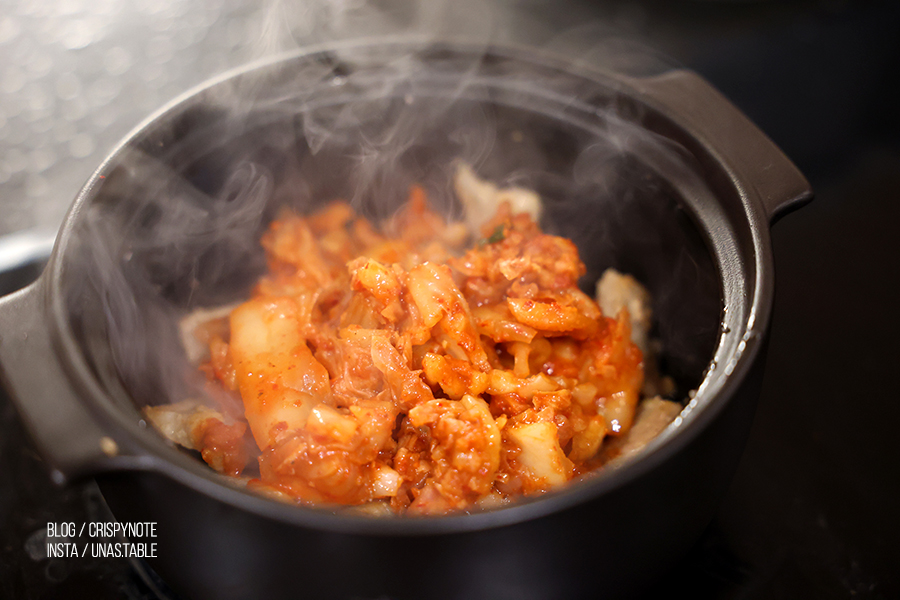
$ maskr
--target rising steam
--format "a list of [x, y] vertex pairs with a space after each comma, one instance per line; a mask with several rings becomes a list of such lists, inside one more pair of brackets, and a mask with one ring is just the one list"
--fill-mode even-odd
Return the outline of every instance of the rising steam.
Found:
[[[540, 24], [503, 21], [487, 2], [424, 1], [415, 3], [316, 0], [305, 2], [275, 2], [258, 29], [258, 55], [263, 58], [313, 43], [373, 36], [414, 35], [417, 43], [342, 43], [320, 52], [275, 63], [216, 86], [168, 114], [117, 157], [78, 225], [78, 258], [68, 271], [73, 287], [69, 305], [88, 346], [108, 340], [117, 374], [106, 377], [111, 389], [117, 376], [138, 404], [162, 404], [204, 394], [201, 380], [187, 363], [177, 330], [177, 320], [195, 308], [221, 305], [244, 297], [265, 265], [258, 237], [281, 206], [307, 211], [341, 196], [362, 214], [380, 219], [390, 215], [406, 197], [410, 184], [424, 184], [434, 203], [453, 219], [462, 216], [451, 183], [453, 167], [460, 158], [495, 183], [536, 189], [546, 201], [546, 228], [576, 240], [594, 278], [610, 265], [635, 274], [658, 290], [684, 288], [677, 268], [647, 266], [629, 253], [688, 253], [709, 259], [701, 241], [685, 238], [674, 197], [662, 179], [692, 170], [686, 152], [639, 127], [640, 115], [614, 92], [560, 70], [566, 65], [625, 69], [632, 73], [656, 72], [666, 64], [653, 52], [644, 53], [604, 26], [584, 26], [565, 35], [539, 35]], [[569, 59], [534, 63], [491, 49], [491, 43], [512, 39], [512, 28], [529, 31]], [[685, 371], [700, 371], [712, 351], [705, 340], [684, 350]], [[710, 263], [699, 286], [717, 300], [717, 279]], [[430, 46], [431, 39], [465, 37], [464, 47]], [[663, 320], [680, 310], [663, 306], [656, 311]], [[650, 165], [636, 163], [636, 155], [650, 156]]]

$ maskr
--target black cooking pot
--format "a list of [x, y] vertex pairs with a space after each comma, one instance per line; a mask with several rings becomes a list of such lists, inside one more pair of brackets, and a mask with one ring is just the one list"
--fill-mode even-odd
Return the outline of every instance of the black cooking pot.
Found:
[[[639, 78], [605, 73], [527, 49], [477, 48], [464, 44], [373, 43], [336, 46], [287, 56], [227, 75], [183, 97], [146, 121], [104, 162], [79, 194], [61, 230], [48, 267], [35, 284], [0, 301], [0, 359], [7, 386], [57, 483], [94, 476], [119, 522], [156, 522], [157, 552], [146, 561], [184, 598], [572, 598], [627, 595], [638, 592], [694, 541], [710, 518], [741, 454], [757, 398], [774, 290], [769, 223], [812, 197], [806, 180], [772, 142], [701, 78], [683, 69]], [[193, 391], [174, 323], [180, 313], [241, 298], [264, 267], [257, 238], [280, 205], [306, 210], [338, 196], [350, 198], [364, 215], [385, 216], [398, 206], [411, 182], [421, 182], [448, 214], [460, 211], [449, 191], [450, 166], [457, 157], [472, 163], [482, 175], [538, 189], [544, 200], [544, 228], [575, 240], [587, 265], [586, 290], [609, 265], [636, 275], [653, 293], [661, 368], [675, 378], [686, 407], [674, 423], [629, 463], [615, 464], [565, 488], [497, 510], [430, 518], [374, 518], [337, 511], [289, 506], [240, 489], [145, 425], [140, 406], [177, 400]]]

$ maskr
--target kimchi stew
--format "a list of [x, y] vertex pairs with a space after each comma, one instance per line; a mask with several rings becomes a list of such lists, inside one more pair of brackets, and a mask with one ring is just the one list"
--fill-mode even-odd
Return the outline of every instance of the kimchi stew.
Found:
[[213, 469], [246, 482], [247, 487], [289, 502], [317, 505], [351, 505], [368, 514], [434, 515], [502, 506], [520, 497], [549, 491], [645, 444], [680, 412], [680, 404], [650, 397], [666, 387], [665, 379], [644, 380], [650, 297], [634, 279], [610, 271], [599, 284], [601, 299], [591, 297], [577, 286], [586, 269], [572, 241], [543, 233], [535, 219], [537, 207], [489, 188], [497, 202], [476, 223], [450, 222], [431, 208], [423, 188], [414, 187], [405, 206], [389, 220], [376, 224], [356, 213], [349, 204], [338, 200], [307, 216], [285, 210], [260, 239], [269, 265], [248, 299], [239, 305], [198, 312], [185, 321], [188, 351], [207, 378], [207, 399], [146, 408], [149, 420], [169, 439], [197, 451]]

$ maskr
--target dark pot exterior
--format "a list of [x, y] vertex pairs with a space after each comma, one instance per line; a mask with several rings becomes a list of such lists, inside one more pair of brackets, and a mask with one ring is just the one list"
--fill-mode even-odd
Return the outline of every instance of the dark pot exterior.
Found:
[[[158, 553], [147, 561], [180, 597], [195, 599], [267, 598], [560, 599], [631, 596], [647, 585], [699, 537], [729, 481], [746, 440], [760, 388], [765, 340], [771, 311], [773, 274], [768, 228], [772, 218], [811, 199], [808, 185], [796, 168], [746, 118], [696, 75], [682, 71], [645, 79], [603, 75], [604, 86], [648, 111], [643, 123], [692, 152], [711, 197], [688, 180], [681, 189], [714, 256], [724, 307], [713, 360], [699, 389], [675, 427], [661, 436], [633, 463], [512, 508], [477, 514], [438, 518], [371, 520], [285, 506], [224, 485], [205, 466], [173, 449], [137, 423], [139, 412], [124, 410], [110, 395], [69, 323], [65, 300], [67, 243], [128, 139], [86, 185], [68, 218], [47, 271], [35, 285], [0, 301], [0, 359], [4, 381], [58, 482], [94, 475], [119, 522], [156, 521]], [[152, 140], [157, 120], [178, 112], [208, 91], [202, 90], [172, 106], [137, 130], [129, 140]], [[566, 69], [532, 50], [485, 50], [495, 60], [525, 61]], [[313, 53], [283, 59], [286, 65], [320, 55]], [[466, 47], [450, 45], [441, 51], [462, 52]]]
[[97, 478], [105, 498], [119, 521], [153, 521], [158, 523], [158, 559], [147, 560], [153, 569], [184, 598], [244, 599], [249, 597], [346, 599], [525, 600], [563, 600], [631, 597], [672, 566], [673, 559], [687, 550], [708, 523], [741, 455], [759, 392], [762, 369], [757, 365], [724, 412], [692, 443], [639, 478], [600, 497], [538, 519], [480, 531], [432, 536], [391, 536], [342, 534], [287, 526], [282, 522], [242, 511], [156, 473], [119, 473]]

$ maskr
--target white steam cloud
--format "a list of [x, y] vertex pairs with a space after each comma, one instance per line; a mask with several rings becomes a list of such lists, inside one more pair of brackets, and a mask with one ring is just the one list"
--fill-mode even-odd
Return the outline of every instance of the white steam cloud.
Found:
[[[659, 253], [686, 242], [675, 233], [664, 239], [657, 229], [675, 205], [652, 171], [665, 168], [661, 178], [689, 168], [686, 154], [641, 127], [634, 103], [567, 70], [586, 66], [638, 75], [663, 71], [669, 63], [608, 23], [596, 22], [563, 33], [534, 19], [527, 5], [468, 1], [428, 0], [409, 2], [346, 0], [291, 2], [273, 1], [254, 34], [260, 59], [336, 40], [346, 41], [303, 57], [290, 57], [214, 87], [164, 117], [117, 158], [80, 223], [78, 260], [71, 265], [71, 310], [88, 345], [106, 343], [116, 372], [105, 375], [111, 388], [117, 378], [137, 404], [175, 402], [204, 392], [191, 377], [175, 324], [180, 316], [195, 308], [231, 302], [245, 295], [264, 265], [258, 237], [280, 206], [306, 211], [338, 197], [349, 199], [362, 214], [385, 218], [404, 200], [412, 183], [424, 184], [436, 205], [459, 217], [450, 179], [454, 160], [462, 159], [499, 184], [512, 183], [537, 190], [547, 202], [548, 228], [585, 245], [584, 256], [594, 278], [607, 266], [623, 267], [614, 258], [636, 248]], [[531, 36], [544, 48], [498, 53], [493, 46]], [[657, 287], [678, 286], [677, 267], [644, 276], [658, 278]], [[650, 165], [637, 166], [637, 154], [651, 157]], [[444, 39], [465, 39], [463, 46], [441, 44]], [[348, 42], [362, 37], [382, 40], [370, 43]], [[650, 206], [650, 217], [633, 206]], [[546, 59], [547, 52], [568, 57]], [[689, 347], [686, 354], [705, 352]]]

